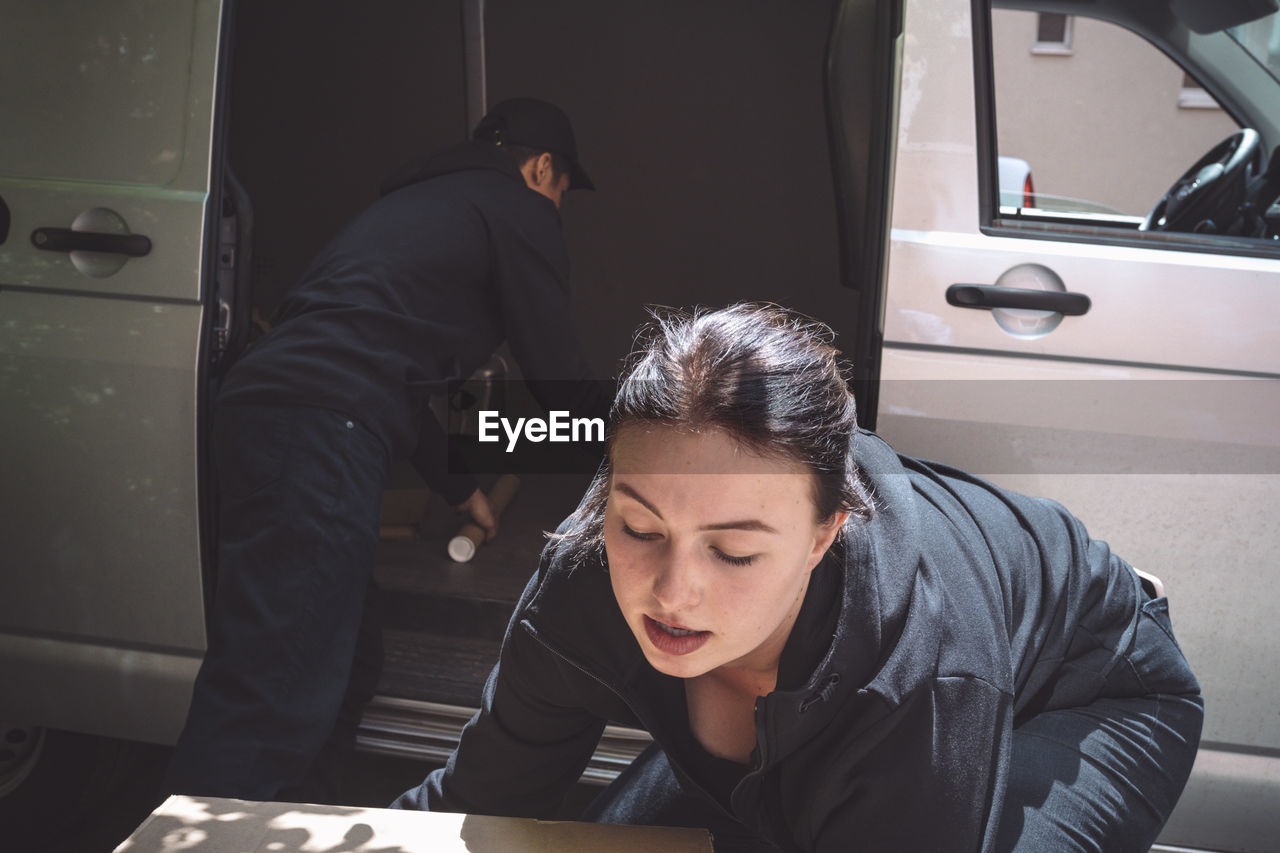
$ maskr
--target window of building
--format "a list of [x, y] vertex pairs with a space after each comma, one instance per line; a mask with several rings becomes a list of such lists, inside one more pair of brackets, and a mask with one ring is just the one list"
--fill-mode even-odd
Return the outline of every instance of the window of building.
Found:
[[1032, 53], [1067, 55], [1071, 54], [1072, 19], [1069, 15], [1054, 13], [1037, 13], [1036, 39], [1032, 47]]
[[1220, 109], [1220, 105], [1215, 100], [1190, 74], [1184, 73], [1182, 77], [1182, 82], [1178, 98], [1178, 107], [1188, 109]]

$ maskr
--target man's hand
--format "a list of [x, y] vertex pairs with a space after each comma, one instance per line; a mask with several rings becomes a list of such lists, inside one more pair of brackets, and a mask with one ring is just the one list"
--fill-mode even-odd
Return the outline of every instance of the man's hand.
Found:
[[467, 512], [473, 521], [486, 532], [486, 541], [492, 540], [497, 533], [497, 519], [485, 494], [478, 487], [464, 502], [457, 507], [458, 512]]

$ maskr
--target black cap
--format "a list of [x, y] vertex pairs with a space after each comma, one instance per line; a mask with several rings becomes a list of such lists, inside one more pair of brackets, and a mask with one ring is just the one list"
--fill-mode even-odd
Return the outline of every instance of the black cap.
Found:
[[548, 151], [564, 156], [570, 163], [570, 189], [596, 189], [593, 183], [579, 162], [574, 134], [568, 116], [555, 105], [533, 98], [521, 97], [506, 100], [494, 106], [479, 122], [473, 134], [473, 139], [487, 141], [499, 145], [508, 144]]

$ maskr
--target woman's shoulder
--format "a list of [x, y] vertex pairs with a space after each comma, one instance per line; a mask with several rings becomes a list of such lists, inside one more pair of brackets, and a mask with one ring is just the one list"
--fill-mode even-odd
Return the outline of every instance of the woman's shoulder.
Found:
[[616, 609], [603, 552], [576, 537], [561, 535], [564, 525], [556, 533], [551, 535], [542, 552], [537, 570], [530, 579], [518, 608], [521, 618], [537, 620], [539, 624], [549, 621], [557, 625], [574, 623], [573, 615], [597, 611], [608, 605]]
[[603, 556], [592, 550], [582, 551], [571, 541], [552, 539], [544, 549], [538, 570], [530, 580], [513, 619], [512, 630], [528, 638], [577, 670], [588, 674], [599, 683], [616, 686], [626, 682], [642, 655], [617, 605]]

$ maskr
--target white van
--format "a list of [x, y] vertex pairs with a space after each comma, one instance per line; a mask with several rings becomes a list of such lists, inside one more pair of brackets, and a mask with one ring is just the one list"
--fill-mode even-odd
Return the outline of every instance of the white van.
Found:
[[[1203, 850], [1277, 850], [1280, 812], [1280, 678], [1276, 677], [1280, 479], [1280, 161], [1280, 28], [1274, 0], [997, 0], [857, 0], [682, 3], [678, 0], [393, 2], [162, 0], [43, 3], [0, 0], [0, 494], [0, 821], [26, 816], [95, 776], [85, 769], [128, 742], [173, 743], [205, 645], [205, 603], [215, 582], [205, 430], [219, 375], [323, 241], [375, 195], [379, 179], [416, 154], [459, 140], [489, 100], [531, 93], [566, 107], [600, 192], [570, 196], [563, 212], [584, 342], [602, 374], [611, 373], [646, 305], [773, 300], [833, 324], [853, 365], [862, 418], [905, 453], [947, 461], [1021, 491], [1058, 498], [1129, 561], [1164, 581], [1179, 638], [1206, 692], [1207, 722], [1194, 776], [1160, 843]], [[509, 606], [581, 481], [529, 477], [495, 542], [464, 568], [443, 555], [453, 517], [434, 505], [421, 539], [385, 543], [377, 576], [388, 595], [388, 670], [362, 730], [365, 749], [431, 757], [447, 752], [493, 658]], [[1036, 204], [1001, 204], [999, 157], [1033, 164]], [[587, 777], [606, 780], [643, 739], [612, 729]]]

